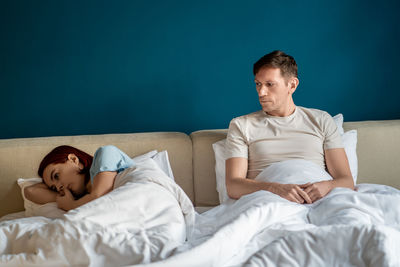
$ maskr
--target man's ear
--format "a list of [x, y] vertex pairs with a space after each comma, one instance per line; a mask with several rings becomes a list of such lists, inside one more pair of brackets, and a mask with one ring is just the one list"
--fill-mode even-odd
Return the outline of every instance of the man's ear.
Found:
[[68, 160], [75, 164], [79, 164], [79, 159], [75, 154], [71, 153], [72, 154], [68, 154]]
[[294, 93], [296, 89], [299, 84], [299, 82], [298, 78], [294, 77], [292, 77], [289, 82], [290, 90], [289, 88], [289, 93], [292, 94]]

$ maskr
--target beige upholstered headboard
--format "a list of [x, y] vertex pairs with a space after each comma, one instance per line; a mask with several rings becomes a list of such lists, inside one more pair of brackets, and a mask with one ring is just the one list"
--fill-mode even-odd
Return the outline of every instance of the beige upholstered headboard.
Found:
[[356, 129], [358, 134], [357, 152], [358, 160], [358, 166], [359, 170], [358, 175], [358, 183], [372, 183], [389, 185], [400, 189], [400, 120], [383, 120], [381, 121], [372, 121], [350, 122], [344, 123], [344, 131]]
[[[358, 132], [358, 143], [357, 147], [358, 163], [358, 183], [372, 183], [389, 185], [400, 189], [400, 120], [389, 120], [385, 121], [373, 121], [351, 122], [345, 122], [344, 127], [345, 131], [355, 128]], [[193, 143], [193, 157], [194, 179], [195, 203], [199, 206], [213, 206], [219, 204], [217, 191], [216, 193], [215, 162], [214, 153], [212, 148], [212, 144], [217, 141], [226, 138], [227, 129], [223, 130], [204, 130], [195, 132], [190, 135]]]
[[[215, 160], [212, 147], [213, 143], [226, 137], [227, 129], [221, 130], [206, 130], [194, 132], [189, 136], [183, 133], [173, 132], [164, 132], [121, 134], [74, 136], [15, 139], [8, 139], [0, 140], [0, 216], [10, 213], [23, 210], [23, 203], [20, 190], [16, 182], [19, 177], [27, 178], [32, 177], [38, 177], [36, 173], [39, 162], [50, 150], [56, 146], [64, 144], [75, 146], [89, 153], [93, 154], [97, 148], [103, 145], [112, 144], [118, 147], [132, 157], [156, 149], [160, 151], [167, 150], [176, 181], [193, 201], [196, 206], [214, 206], [219, 204], [215, 178]], [[345, 130], [356, 129], [358, 133], [358, 142], [357, 151], [359, 166], [358, 183], [373, 183], [390, 185], [400, 189], [400, 120], [389, 120], [387, 121], [369, 121], [344, 123]]]
[[21, 192], [16, 182], [17, 178], [23, 178], [38, 177], [37, 170], [39, 164], [41, 160], [50, 150], [59, 145], [71, 145], [81, 149], [93, 155], [93, 154], [98, 147], [109, 144], [115, 145], [132, 157], [156, 149], [160, 151], [167, 150], [175, 178], [176, 182], [183, 188], [192, 201], [194, 200], [192, 168], [192, 144], [189, 136], [183, 133], [171, 132], [155, 132], [151, 133], [119, 134], [76, 136], [36, 138], [12, 139], [0, 140], [0, 216], [13, 212], [23, 211], [23, 201], [21, 196]]

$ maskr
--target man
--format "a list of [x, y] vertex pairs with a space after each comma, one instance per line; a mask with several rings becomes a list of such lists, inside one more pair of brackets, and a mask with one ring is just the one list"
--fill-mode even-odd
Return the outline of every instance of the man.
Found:
[[[345, 187], [355, 189], [347, 158], [342, 143], [340, 135], [332, 117], [324, 111], [295, 106], [292, 96], [299, 83], [297, 76], [297, 65], [294, 58], [280, 51], [274, 51], [260, 58], [254, 65], [255, 83], [262, 109], [263, 110], [233, 119], [230, 124], [226, 144], [227, 157], [226, 164], [226, 183], [228, 195], [232, 198], [237, 199], [244, 195], [261, 190], [266, 190], [276, 194], [290, 201], [301, 203], [311, 203], [323, 197], [336, 187]], [[312, 161], [328, 171], [334, 180], [303, 184], [283, 184], [258, 181], [253, 179], [270, 164], [290, 159], [303, 159]]]

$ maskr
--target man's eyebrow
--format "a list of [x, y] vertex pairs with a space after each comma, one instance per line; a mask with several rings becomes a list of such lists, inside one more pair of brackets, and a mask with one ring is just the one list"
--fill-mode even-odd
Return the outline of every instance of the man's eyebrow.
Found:
[[[273, 83], [276, 81], [272, 80], [266, 80], [265, 83], [270, 82], [268, 83]], [[257, 82], [261, 82], [256, 79], [253, 81]]]

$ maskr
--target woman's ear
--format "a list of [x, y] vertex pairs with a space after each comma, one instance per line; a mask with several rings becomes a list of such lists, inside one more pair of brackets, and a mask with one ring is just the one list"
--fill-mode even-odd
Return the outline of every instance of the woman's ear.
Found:
[[72, 153], [68, 155], [68, 160], [77, 165], [79, 165], [79, 158], [74, 154]]

